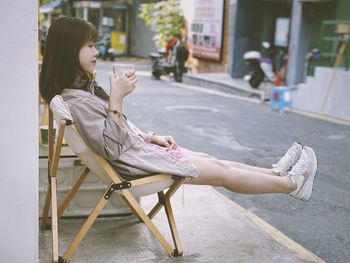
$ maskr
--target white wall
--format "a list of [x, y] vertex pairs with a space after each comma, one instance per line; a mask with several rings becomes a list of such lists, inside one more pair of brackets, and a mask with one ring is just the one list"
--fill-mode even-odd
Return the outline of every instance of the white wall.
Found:
[[316, 67], [314, 76], [308, 76], [305, 85], [300, 85], [297, 91], [293, 93], [293, 107], [305, 111], [321, 115], [324, 114], [324, 115], [347, 121], [350, 121], [350, 106], [349, 101], [350, 95], [350, 91], [348, 83], [350, 83], [350, 72], [340, 68], [336, 70], [334, 68], [326, 67]]
[[0, 46], [1, 53], [0, 68], [0, 99], [0, 187], [0, 250], [1, 262], [15, 263], [20, 262], [38, 262], [38, 214], [37, 210], [38, 204], [38, 110], [37, 106], [38, 96], [37, 53], [37, 1], [19, 0], [2, 0], [0, 11], [0, 33], [1, 37]]

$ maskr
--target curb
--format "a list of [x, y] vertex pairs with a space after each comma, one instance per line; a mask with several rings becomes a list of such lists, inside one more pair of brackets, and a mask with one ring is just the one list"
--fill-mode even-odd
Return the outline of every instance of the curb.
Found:
[[195, 75], [184, 74], [183, 79], [183, 83], [191, 85], [199, 86], [204, 88], [213, 89], [223, 92], [249, 98], [255, 98], [259, 100], [261, 100], [262, 96], [262, 92], [253, 89], [249, 90], [236, 86], [231, 84], [213, 80], [195, 76]]
[[328, 116], [315, 113], [307, 112], [302, 110], [291, 108], [293, 109], [285, 109], [286, 112], [290, 112], [296, 114], [312, 118], [329, 122], [337, 124], [346, 126], [350, 126], [350, 121], [343, 120]]

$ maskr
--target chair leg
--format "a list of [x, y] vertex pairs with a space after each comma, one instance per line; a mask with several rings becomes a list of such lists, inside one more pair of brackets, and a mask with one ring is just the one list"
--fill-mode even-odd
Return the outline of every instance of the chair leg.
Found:
[[[61, 217], [66, 208], [69, 204], [81, 185], [85, 179], [89, 171], [90, 170], [86, 167], [81, 174], [74, 185], [71, 190], [65, 198], [64, 200], [58, 209], [57, 216], [57, 221]], [[50, 226], [50, 222], [48, 222], [48, 216], [50, 207], [51, 197], [51, 189], [50, 184], [47, 191], [47, 192], [44, 206], [41, 221], [41, 229], [44, 230], [50, 229], [51, 225]]]
[[56, 182], [56, 177], [51, 177], [51, 209], [51, 219], [52, 239], [52, 252], [53, 262], [58, 262], [58, 235], [57, 216], [57, 202], [56, 187], [57, 189]]
[[66, 208], [70, 203], [73, 198], [79, 189], [81, 185], [84, 181], [86, 177], [89, 172], [89, 168], [85, 167], [72, 188], [63, 201], [58, 210], [58, 216], [57, 214], [58, 220], [64, 212]]
[[48, 217], [50, 208], [51, 198], [51, 187], [49, 184], [46, 195], [45, 202], [43, 209], [41, 220], [41, 228], [42, 230], [46, 230], [50, 228], [50, 224], [48, 222]]
[[178, 232], [174, 218], [171, 205], [170, 200], [169, 198], [165, 198], [163, 193], [163, 196], [165, 204], [164, 206], [168, 220], [168, 221], [172, 236], [175, 247], [174, 256], [181, 256], [183, 255], [183, 251], [178, 233]]
[[[180, 179], [174, 182], [168, 190], [165, 195], [165, 198], [171, 199], [170, 198], [180, 186], [181, 186], [185, 179], [183, 178]], [[153, 219], [154, 217], [159, 211], [163, 205], [159, 202], [158, 202], [149, 213], [148, 215], [150, 219]]]
[[122, 190], [123, 195], [134, 208], [135, 212], [142, 218], [143, 222], [147, 225], [150, 230], [160, 243], [168, 254], [170, 256], [174, 256], [174, 251], [158, 229], [147, 215], [136, 200], [128, 190]]
[[[105, 199], [105, 194], [104, 194], [99, 201], [96, 206], [91, 213], [88, 218], [75, 237], [64, 254], [62, 258], [61, 257], [62, 262], [68, 262], [71, 256], [72, 256], [76, 249], [79, 244], [86, 234], [89, 229], [96, 219], [99, 214], [106, 204], [108, 200], [109, 199]], [[107, 193], [108, 189], [106, 192]]]

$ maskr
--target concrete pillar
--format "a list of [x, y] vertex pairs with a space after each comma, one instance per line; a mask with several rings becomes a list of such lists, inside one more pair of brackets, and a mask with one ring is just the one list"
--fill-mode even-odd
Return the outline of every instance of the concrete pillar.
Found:
[[149, 26], [146, 27], [145, 23], [142, 19], [138, 17], [139, 12], [139, 8], [142, 3], [148, 3], [144, 0], [134, 0], [132, 6], [128, 10], [127, 30], [128, 30], [127, 34], [128, 38], [128, 55], [132, 55], [141, 57], [148, 58], [150, 52], [154, 52], [158, 49], [153, 39], [154, 35]]
[[310, 28], [311, 24], [308, 20], [308, 13], [302, 3], [297, 0], [293, 0], [291, 22], [290, 32], [289, 51], [288, 63], [287, 76], [287, 85], [293, 85], [304, 81], [305, 65], [305, 55], [306, 55], [310, 38]]
[[1, 132], [0, 141], [0, 165], [1, 169], [0, 182], [0, 209], [1, 213], [0, 224], [0, 250], [1, 262], [17, 262], [38, 263], [38, 176], [39, 172], [38, 149], [38, 50], [38, 1], [16, 0], [18, 1], [5, 0], [1, 2], [0, 17], [0, 35], [6, 36], [0, 44], [2, 64], [0, 62], [1, 82], [0, 127]]
[[247, 71], [247, 68], [243, 59], [243, 55], [246, 51], [253, 50], [259, 50], [261, 45], [260, 36], [261, 21], [262, 13], [261, 14], [262, 2], [255, 0], [231, 0], [230, 5], [230, 53], [229, 71], [232, 78], [242, 78]]
[[230, 18], [229, 26], [230, 24], [229, 41], [230, 45], [229, 50], [229, 61], [228, 70], [231, 76], [232, 77], [233, 77], [234, 63], [234, 52], [236, 44], [235, 39], [236, 30], [237, 12], [237, 0], [231, 0], [230, 3], [230, 14], [229, 18]]

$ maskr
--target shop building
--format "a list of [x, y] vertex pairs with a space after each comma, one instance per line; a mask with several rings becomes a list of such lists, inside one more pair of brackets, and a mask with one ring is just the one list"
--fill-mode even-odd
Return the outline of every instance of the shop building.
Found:
[[264, 57], [264, 50], [262, 44], [264, 41], [268, 42], [281, 52], [288, 50], [288, 43], [291, 15], [291, 1], [285, 0], [281, 0], [277, 1], [273, 0], [238, 0], [236, 1], [230, 1], [230, 56], [229, 73], [234, 78], [242, 78], [247, 72], [249, 70], [245, 64], [243, 58], [245, 52], [253, 50], [260, 51]]
[[[299, 87], [294, 96], [294, 107], [303, 110], [320, 115], [325, 115], [350, 121], [350, 109], [347, 102], [350, 97], [348, 90], [345, 86], [350, 80], [350, 46], [350, 1], [345, 0], [227, 0], [224, 3], [223, 19], [221, 21], [223, 27], [222, 40], [222, 55], [220, 60], [215, 60], [204, 58], [194, 54], [194, 72], [228, 72], [232, 78], [241, 78], [250, 71], [243, 59], [244, 52], [255, 50], [264, 55], [264, 50], [262, 42], [266, 41], [275, 46], [279, 57], [275, 56], [273, 60], [276, 65], [283, 62], [286, 66], [285, 85], [295, 85]], [[218, 1], [208, 0], [186, 1], [181, 1], [183, 7], [195, 10], [204, 6], [217, 5]], [[281, 60], [284, 56], [287, 60]], [[312, 51], [317, 54], [310, 53]]]
[[[327, 3], [311, 3], [308, 1], [294, 1], [293, 4], [292, 30], [290, 40], [290, 55], [287, 79], [290, 84], [304, 83], [298, 85], [298, 89], [293, 95], [294, 108], [325, 117], [329, 117], [336, 118], [341, 120], [350, 121], [350, 106], [348, 102], [350, 97], [350, 92], [347, 86], [350, 80], [350, 72], [349, 68], [350, 52], [349, 53], [350, 39], [350, 2], [347, 0], [338, 0], [336, 1], [327, 1]], [[306, 50], [310, 51], [315, 48], [319, 48], [319, 54], [311, 59], [305, 59]]]
[[99, 2], [95, 1], [75, 1], [73, 5], [75, 16], [82, 19], [87, 20], [93, 23], [98, 30], [100, 36], [109, 35], [111, 43], [111, 47], [116, 51], [118, 55], [126, 55], [128, 52], [128, 43], [129, 25], [128, 27], [131, 5], [132, 1], [103, 1]]
[[130, 14], [132, 7], [132, 0], [99, 1], [69, 1], [55, 0], [40, 7], [40, 13], [44, 15], [45, 17], [43, 25], [47, 28], [61, 15], [65, 15], [77, 17], [89, 21], [94, 24], [98, 31], [99, 36], [101, 37], [107, 34], [111, 41], [111, 46], [116, 51], [118, 55], [127, 55], [128, 53], [129, 26]]
[[[295, 70], [288, 69], [289, 83], [297, 83], [302, 82], [305, 78], [306, 71], [305, 66], [305, 58], [307, 53], [314, 48], [318, 48], [323, 52], [326, 47], [325, 40], [323, 35], [324, 27], [323, 22], [327, 20], [350, 20], [350, 14], [345, 10], [350, 10], [350, 2], [346, 0], [235, 0], [231, 1], [225, 0], [222, 23], [222, 55], [219, 61], [212, 60], [198, 56], [194, 56], [198, 61], [198, 72], [228, 71], [233, 78], [241, 78], [247, 73], [248, 69], [244, 63], [243, 58], [243, 54], [250, 50], [256, 50], [264, 53], [262, 42], [266, 41], [285, 51], [289, 56], [289, 68], [294, 68]], [[186, 14], [186, 9], [196, 9], [204, 3], [212, 2], [215, 6], [219, 1], [189, 1], [183, 0], [181, 3]], [[330, 66], [331, 62], [323, 64]], [[190, 3], [196, 3], [192, 7]]]
[[143, 57], [147, 57], [150, 52], [156, 51], [156, 47], [153, 40], [153, 34], [148, 27], [146, 27], [143, 20], [138, 18], [140, 5], [143, 3], [158, 2], [153, 0], [122, 0], [100, 1], [72, 1], [54, 0], [40, 7], [40, 12], [43, 17], [41, 25], [41, 29], [44, 35], [50, 26], [60, 15], [66, 15], [80, 18], [89, 21], [94, 24], [98, 31], [100, 37], [109, 33], [111, 40], [111, 47], [114, 48], [119, 56], [130, 55]]

